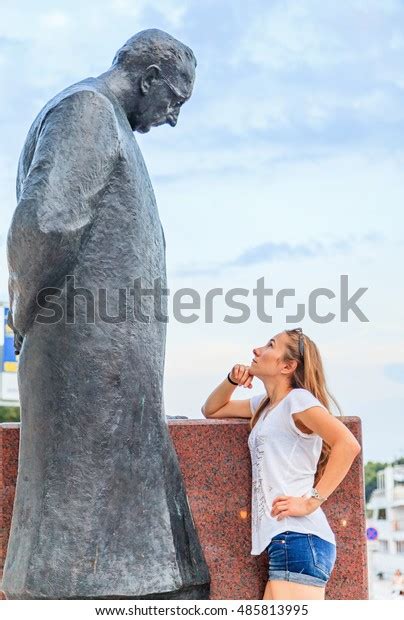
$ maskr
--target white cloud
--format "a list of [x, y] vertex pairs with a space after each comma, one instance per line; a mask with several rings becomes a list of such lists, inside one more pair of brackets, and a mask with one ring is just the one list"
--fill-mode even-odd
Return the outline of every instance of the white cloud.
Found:
[[257, 15], [247, 28], [239, 48], [233, 58], [237, 61], [245, 60], [279, 70], [285, 68], [289, 71], [297, 66], [305, 65], [319, 68], [339, 62], [350, 57], [351, 53], [344, 45], [340, 30], [325, 29], [321, 27], [321, 15], [330, 12], [329, 5], [317, 2], [302, 2], [295, 0], [289, 0], [281, 3], [277, 2], [269, 4], [263, 14]]
[[55, 29], [59, 30], [67, 26], [70, 20], [69, 16], [65, 13], [58, 11], [53, 12], [44, 14], [39, 16], [39, 22], [41, 26], [47, 29]]
[[145, 9], [157, 11], [171, 26], [179, 28], [182, 25], [188, 9], [189, 2], [184, 1], [172, 0], [112, 0], [112, 8], [118, 13], [129, 17], [140, 18]]
[[[307, 67], [319, 70], [340, 65], [359, 64], [365, 59], [374, 60], [386, 54], [386, 38], [394, 44], [389, 46], [396, 51], [399, 40], [396, 31], [396, 21], [404, 16], [404, 6], [398, 2], [372, 2], [328, 3], [321, 0], [283, 0], [268, 3], [264, 12], [259, 14], [247, 27], [239, 49], [235, 53], [234, 60], [239, 62], [243, 59], [265, 66], [289, 71], [297, 67]], [[393, 28], [396, 35], [392, 36]]]

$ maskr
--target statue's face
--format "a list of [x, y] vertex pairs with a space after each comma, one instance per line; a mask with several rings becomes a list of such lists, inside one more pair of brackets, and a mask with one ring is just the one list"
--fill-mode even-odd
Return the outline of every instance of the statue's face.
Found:
[[132, 126], [133, 130], [141, 133], [145, 133], [149, 131], [151, 127], [162, 125], [167, 123], [173, 127], [177, 124], [181, 106], [191, 97], [195, 75], [194, 67], [190, 63], [185, 68], [174, 77], [167, 78], [162, 71], [156, 72], [155, 76], [144, 76], [142, 84], [147, 86], [142, 91], [143, 96], [141, 100], [135, 121]]

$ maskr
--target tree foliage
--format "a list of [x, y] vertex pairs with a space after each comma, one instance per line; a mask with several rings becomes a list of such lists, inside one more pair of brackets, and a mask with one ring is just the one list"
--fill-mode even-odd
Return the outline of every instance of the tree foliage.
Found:
[[6, 406], [8, 407], [0, 407], [0, 423], [5, 422], [19, 422], [20, 420], [20, 408], [18, 407], [12, 407]]

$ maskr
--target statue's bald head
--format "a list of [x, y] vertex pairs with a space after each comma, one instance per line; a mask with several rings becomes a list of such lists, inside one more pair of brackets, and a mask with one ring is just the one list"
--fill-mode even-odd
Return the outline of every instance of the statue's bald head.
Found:
[[192, 76], [197, 65], [197, 62], [192, 50], [187, 46], [164, 31], [157, 29], [148, 29], [140, 32], [131, 37], [117, 52], [113, 60], [113, 66], [121, 68], [128, 72], [141, 71], [154, 64], [159, 65], [165, 76], [175, 80], [179, 75], [188, 80]]
[[149, 131], [150, 127], [167, 123], [175, 127], [182, 105], [191, 97], [195, 76], [196, 59], [191, 49], [167, 33], [157, 29], [148, 29], [140, 32], [133, 36], [116, 52], [111, 69], [107, 73], [108, 85], [112, 88], [126, 111], [132, 129], [143, 133]]

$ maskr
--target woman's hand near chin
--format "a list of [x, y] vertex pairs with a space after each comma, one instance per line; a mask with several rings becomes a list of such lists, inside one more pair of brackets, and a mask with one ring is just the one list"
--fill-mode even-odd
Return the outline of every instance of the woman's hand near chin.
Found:
[[253, 377], [249, 371], [250, 367], [246, 365], [236, 364], [217, 387], [213, 391], [209, 396], [200, 410], [206, 418], [229, 418], [229, 417], [250, 419], [251, 415], [250, 398], [231, 400], [232, 395], [239, 386], [251, 389]]
[[253, 375], [250, 374], [250, 368], [252, 367], [245, 365], [235, 364], [230, 372], [230, 378], [234, 381], [240, 386], [247, 388], [252, 388]]

